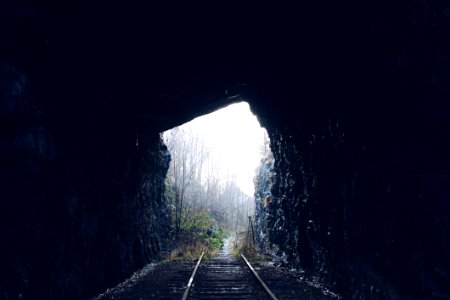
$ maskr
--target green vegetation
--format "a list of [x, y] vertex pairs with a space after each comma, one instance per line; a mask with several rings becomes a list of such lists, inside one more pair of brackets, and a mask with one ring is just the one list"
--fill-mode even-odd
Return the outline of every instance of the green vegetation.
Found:
[[187, 211], [182, 217], [179, 238], [177, 246], [169, 255], [169, 259], [190, 259], [194, 260], [198, 258], [204, 250], [205, 253], [205, 258], [207, 259], [216, 255], [221, 248], [227, 235], [222, 226], [218, 225], [205, 211]]

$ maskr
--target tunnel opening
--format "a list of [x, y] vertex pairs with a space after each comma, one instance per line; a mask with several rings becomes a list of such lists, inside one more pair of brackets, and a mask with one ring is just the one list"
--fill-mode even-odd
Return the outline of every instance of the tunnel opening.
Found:
[[[0, 67], [1, 128], [0, 167], [0, 298], [51, 299], [83, 299], [117, 283], [154, 259], [165, 246], [169, 212], [163, 194], [169, 155], [158, 133], [235, 100], [238, 93], [251, 101], [252, 110], [269, 133], [273, 158], [273, 175], [266, 173], [272, 186], [270, 197], [264, 197], [265, 226], [280, 257], [301, 268], [314, 280], [338, 291], [347, 299], [441, 299], [450, 298], [450, 160], [449, 75], [448, 8], [442, 4], [363, 2], [306, 4], [302, 18], [294, 8], [287, 15], [269, 5], [256, 15], [253, 6], [242, 12], [229, 5], [234, 14], [206, 15], [183, 18], [171, 8], [156, 18], [149, 16], [150, 6], [113, 6], [124, 22], [104, 12], [104, 4], [85, 3], [75, 10], [53, 5], [32, 5], [30, 1], [8, 2], [2, 16]], [[188, 33], [193, 33], [198, 39], [190, 39]]]
[[255, 206], [260, 206], [258, 201], [267, 201], [270, 197], [270, 186], [258, 187], [265, 190], [264, 200], [259, 198], [257, 191], [259, 182], [257, 174], [264, 168], [267, 160], [271, 158], [270, 141], [266, 131], [259, 123], [255, 115], [251, 112], [249, 104], [243, 101], [227, 106], [161, 133], [162, 138], [170, 153], [171, 159], [165, 181], [165, 196], [168, 202], [170, 218], [170, 234], [174, 243], [181, 244], [183, 249], [176, 248], [171, 256], [187, 255], [186, 246], [205, 248], [209, 245], [219, 249], [226, 236], [248, 235], [251, 228], [251, 238], [253, 242], [257, 240], [255, 226]]

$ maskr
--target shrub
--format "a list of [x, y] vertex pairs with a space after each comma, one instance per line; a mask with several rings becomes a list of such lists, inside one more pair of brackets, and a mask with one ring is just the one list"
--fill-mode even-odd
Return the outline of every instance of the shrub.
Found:
[[216, 255], [223, 245], [226, 234], [223, 228], [204, 211], [195, 211], [189, 210], [181, 217], [181, 225], [178, 246], [169, 254], [169, 259], [197, 259], [204, 250], [206, 259]]

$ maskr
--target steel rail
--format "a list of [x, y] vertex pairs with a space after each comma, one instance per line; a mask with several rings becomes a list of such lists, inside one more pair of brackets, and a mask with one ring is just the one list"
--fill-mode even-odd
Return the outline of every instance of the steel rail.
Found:
[[204, 253], [203, 251], [197, 263], [189, 280], [185, 291], [182, 297], [182, 300], [186, 300], [187, 298], [191, 287], [197, 270], [199, 266], [204, 255]]
[[278, 299], [265, 283], [263, 281], [259, 276], [258, 274], [251, 265], [243, 254], [241, 254], [241, 256], [244, 260], [247, 265], [266, 292], [271, 298], [273, 300], [278, 300]]

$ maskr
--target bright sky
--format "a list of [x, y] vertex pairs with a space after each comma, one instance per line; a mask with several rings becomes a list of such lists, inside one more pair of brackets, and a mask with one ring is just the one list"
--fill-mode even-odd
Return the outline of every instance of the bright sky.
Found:
[[252, 197], [254, 192], [253, 176], [261, 158], [259, 149], [263, 146], [265, 129], [260, 126], [256, 118], [251, 112], [248, 103], [242, 101], [241, 103], [233, 104], [210, 114], [199, 117], [186, 124], [199, 136], [204, 136], [204, 140], [209, 146], [211, 152], [209, 158], [219, 161], [224, 171], [223, 177], [230, 176], [235, 176], [237, 184], [243, 192]]

